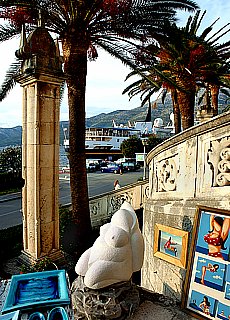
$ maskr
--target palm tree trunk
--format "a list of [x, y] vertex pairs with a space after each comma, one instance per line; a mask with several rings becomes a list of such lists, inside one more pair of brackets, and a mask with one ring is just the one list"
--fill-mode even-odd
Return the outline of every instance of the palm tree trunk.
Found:
[[75, 32], [74, 36], [70, 34], [64, 39], [62, 44], [63, 46], [64, 66], [67, 77], [68, 98], [69, 110], [69, 132], [70, 150], [69, 154], [70, 170], [70, 184], [72, 204], [72, 212], [73, 224], [69, 226], [68, 233], [69, 241], [71, 241], [77, 258], [89, 247], [89, 243], [91, 231], [91, 227], [89, 205], [87, 181], [85, 146], [85, 94], [86, 86], [87, 64], [87, 50], [88, 46], [87, 42], [81, 34], [78, 39]]
[[177, 93], [175, 89], [171, 89], [171, 95], [173, 106], [174, 120], [175, 134], [180, 133], [181, 131], [181, 120], [180, 111], [177, 99]]
[[177, 98], [181, 115], [182, 126], [183, 130], [184, 130], [193, 126], [194, 124], [194, 114], [195, 94], [195, 89], [194, 91], [190, 91], [192, 90], [186, 92], [177, 90]]
[[219, 85], [210, 85], [211, 95], [211, 102], [213, 110], [213, 116], [219, 115], [218, 114], [218, 104], [219, 88], [220, 90]]

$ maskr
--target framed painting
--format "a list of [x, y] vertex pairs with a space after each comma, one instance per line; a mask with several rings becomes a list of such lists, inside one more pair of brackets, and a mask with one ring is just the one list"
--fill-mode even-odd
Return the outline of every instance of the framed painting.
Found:
[[184, 308], [190, 313], [199, 319], [215, 319], [230, 320], [230, 261], [229, 257], [230, 249], [230, 211], [200, 206], [197, 207], [193, 231], [192, 245], [189, 258], [189, 262], [185, 284], [184, 300], [182, 302]]
[[160, 258], [180, 267], [185, 268], [186, 266], [187, 249], [188, 243], [188, 232], [178, 229], [166, 226], [159, 224], [155, 224], [154, 239], [154, 256]]

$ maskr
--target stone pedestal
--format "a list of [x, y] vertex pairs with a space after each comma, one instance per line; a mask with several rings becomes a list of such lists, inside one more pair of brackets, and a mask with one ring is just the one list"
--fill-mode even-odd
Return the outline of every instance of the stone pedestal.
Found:
[[21, 73], [17, 78], [17, 80], [23, 88], [23, 112], [22, 155], [22, 173], [25, 183], [22, 194], [23, 230], [23, 239], [24, 249], [21, 258], [27, 264], [32, 264], [44, 257], [48, 257], [54, 261], [61, 259], [62, 255], [59, 246], [59, 124], [60, 102], [60, 86], [63, 80], [60, 55], [57, 47], [46, 29], [39, 27], [32, 32], [19, 50], [15, 54], [23, 60], [21, 69]]
[[136, 286], [130, 281], [126, 282], [122, 282], [97, 290], [87, 288], [84, 284], [83, 277], [79, 276], [72, 284], [71, 293], [72, 306], [74, 313], [74, 319], [77, 320], [79, 319], [84, 320], [90, 319], [91, 320], [114, 319], [116, 320], [131, 319], [132, 314], [136, 311], [139, 306], [140, 301], [139, 296], [139, 292]]
[[209, 120], [214, 117], [214, 112], [213, 108], [208, 109], [206, 108], [200, 108], [199, 110], [198, 108], [196, 115], [196, 119], [198, 122], [199, 123], [205, 122], [205, 121]]

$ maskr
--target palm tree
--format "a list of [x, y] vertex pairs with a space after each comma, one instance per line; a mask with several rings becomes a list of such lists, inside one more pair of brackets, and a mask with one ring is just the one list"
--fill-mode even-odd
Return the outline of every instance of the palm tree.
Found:
[[[0, 17], [11, 18], [11, 24], [1, 27], [0, 41], [4, 41], [16, 35], [20, 29], [18, 21], [22, 23], [27, 22], [34, 24], [34, 20], [27, 16], [36, 17], [40, 11], [46, 27], [50, 31], [58, 35], [62, 44], [64, 64], [68, 93], [69, 116], [70, 130], [69, 128], [70, 150], [69, 160], [70, 164], [70, 180], [72, 204], [73, 226], [72, 234], [75, 239], [77, 253], [78, 257], [88, 245], [87, 240], [90, 233], [90, 219], [87, 186], [87, 176], [85, 162], [85, 98], [87, 67], [87, 54], [92, 60], [97, 57], [97, 45], [127, 64], [133, 59], [129, 53], [133, 51], [136, 44], [148, 38], [149, 32], [163, 32], [164, 21], [174, 21], [177, 9], [193, 11], [198, 6], [191, 0], [175, 0], [171, 1], [143, 0], [25, 0], [1, 0], [0, 5]], [[24, 21], [21, 16], [26, 17], [28, 21]], [[22, 16], [19, 11], [23, 12]]]
[[[213, 24], [204, 30], [200, 36], [197, 35], [197, 31], [205, 14], [200, 17], [200, 10], [194, 16], [189, 18], [185, 28], [178, 28], [175, 24], [170, 27], [166, 35], [157, 34], [154, 38], [158, 40], [158, 47], [154, 44], [153, 46], [149, 45], [146, 49], [150, 50], [150, 55], [152, 54], [153, 63], [146, 68], [146, 64], [143, 68], [138, 68], [137, 73], [142, 74], [142, 78], [150, 83], [150, 88], [156, 88], [156, 78], [167, 88], [174, 89], [172, 97], [176, 98], [180, 111], [183, 129], [191, 127], [194, 123], [194, 108], [197, 86], [206, 83], [212, 91], [212, 103], [215, 104], [217, 100], [218, 87], [227, 85], [224, 80], [229, 72], [229, 59], [230, 55], [229, 48], [230, 43], [229, 41], [220, 45], [216, 42], [230, 30], [220, 33], [229, 25], [227, 24], [207, 40], [206, 39], [212, 29]], [[217, 109], [216, 104], [213, 108]], [[149, 63], [149, 56], [147, 62]], [[147, 55], [145, 50], [145, 56]]]

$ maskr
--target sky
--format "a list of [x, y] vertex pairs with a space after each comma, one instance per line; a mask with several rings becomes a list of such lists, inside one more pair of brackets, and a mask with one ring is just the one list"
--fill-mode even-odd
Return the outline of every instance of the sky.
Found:
[[[117, 110], [130, 110], [140, 106], [141, 102], [140, 97], [136, 97], [129, 100], [128, 94], [122, 95], [122, 91], [135, 79], [124, 81], [130, 70], [122, 64], [119, 60], [112, 57], [103, 51], [99, 51], [99, 56], [96, 61], [88, 62], [87, 84], [86, 91], [86, 117], [90, 117], [102, 113], [108, 113]], [[17, 126], [22, 124], [22, 89], [18, 83], [15, 88], [11, 91], [4, 101], [0, 102], [0, 127], [4, 128]], [[219, 17], [220, 19], [215, 25], [215, 30], [219, 29], [224, 25], [229, 22], [230, 10], [230, 2], [225, 0], [197, 0], [196, 2], [200, 7], [202, 11], [207, 10], [206, 14], [199, 30], [202, 31]], [[7, 69], [14, 60], [14, 54], [19, 45], [19, 38], [0, 44], [0, 51], [1, 64], [0, 69], [0, 83], [2, 83]], [[60, 113], [60, 120], [68, 120], [67, 89], [64, 98], [61, 104]], [[182, 12], [178, 13], [179, 25], [184, 26], [190, 13], [186, 12]], [[220, 40], [220, 42], [229, 40], [229, 35]]]

